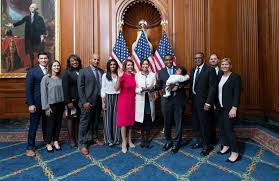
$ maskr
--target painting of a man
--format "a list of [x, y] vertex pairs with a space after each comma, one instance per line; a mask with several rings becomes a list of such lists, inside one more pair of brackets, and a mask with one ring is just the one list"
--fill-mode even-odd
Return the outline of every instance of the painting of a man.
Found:
[[25, 22], [25, 51], [29, 56], [31, 60], [31, 65], [33, 68], [34, 64], [34, 52], [38, 52], [43, 51], [44, 47], [43, 46], [44, 38], [46, 35], [46, 29], [45, 24], [43, 18], [39, 15], [37, 11], [38, 9], [37, 4], [33, 3], [29, 6], [30, 14], [24, 17], [19, 21], [12, 24], [10, 23], [6, 25], [9, 27], [15, 27], [21, 25]]
[[[7, 0], [1, 0], [1, 59], [1, 63], [0, 76], [4, 74], [11, 73], [26, 73], [27, 69], [34, 66], [38, 64], [36, 57], [38, 53], [43, 51], [49, 53], [51, 60], [55, 55], [55, 30], [56, 22], [55, 24], [56, 1], [54, 0]], [[11, 59], [15, 56], [9, 56], [8, 52], [10, 52], [12, 46], [15, 53], [17, 53], [17, 60]]]

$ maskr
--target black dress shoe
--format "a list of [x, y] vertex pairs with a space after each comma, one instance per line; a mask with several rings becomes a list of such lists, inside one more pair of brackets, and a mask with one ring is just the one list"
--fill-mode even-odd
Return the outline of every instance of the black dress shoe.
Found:
[[177, 153], [179, 149], [179, 146], [177, 144], [175, 147], [174, 145], [171, 149], [172, 154], [173, 153]]
[[143, 148], [145, 147], [145, 142], [142, 140], [140, 144], [140, 147]]
[[150, 141], [147, 140], [145, 143], [145, 148], [150, 148]]
[[197, 149], [202, 147], [203, 146], [197, 143], [194, 144], [192, 144], [191, 147], [193, 149]]
[[167, 143], [169, 144], [165, 144], [163, 147], [163, 150], [166, 151], [170, 149], [173, 145], [172, 143]]
[[220, 151], [217, 152], [217, 154], [222, 155], [224, 155], [230, 152], [230, 149], [229, 149], [223, 153]]
[[204, 148], [201, 152], [201, 155], [205, 156], [209, 155], [209, 153], [213, 150], [209, 148], [205, 149]]
[[227, 158], [226, 162], [233, 163], [234, 163], [240, 160], [241, 159], [241, 155], [239, 155], [236, 160], [232, 161], [228, 159]]

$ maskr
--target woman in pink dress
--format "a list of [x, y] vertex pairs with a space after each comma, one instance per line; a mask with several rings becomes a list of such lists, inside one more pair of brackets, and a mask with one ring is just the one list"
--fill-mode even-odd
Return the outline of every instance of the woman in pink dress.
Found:
[[120, 69], [119, 68], [118, 76], [119, 76], [114, 89], [119, 90], [120, 88], [120, 93], [118, 97], [118, 101], [117, 124], [118, 127], [121, 127], [122, 147], [122, 152], [125, 153], [127, 152], [127, 130], [128, 132], [128, 143], [130, 148], [136, 147], [135, 146], [132, 142], [131, 136], [132, 130], [132, 126], [134, 125], [135, 119], [135, 94], [136, 84], [135, 77], [133, 73], [134, 69], [134, 62], [131, 60], [126, 60], [123, 65], [123, 68], [124, 72]]

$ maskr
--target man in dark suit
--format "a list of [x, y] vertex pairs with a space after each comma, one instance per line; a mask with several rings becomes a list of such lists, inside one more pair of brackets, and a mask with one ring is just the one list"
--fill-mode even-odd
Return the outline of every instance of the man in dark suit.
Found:
[[191, 87], [190, 92], [192, 104], [192, 108], [193, 114], [192, 112], [193, 134], [195, 143], [190, 146], [195, 149], [201, 147], [203, 147], [201, 154], [205, 156], [212, 150], [212, 146], [210, 146], [210, 116], [209, 111], [213, 105], [216, 93], [217, 78], [215, 70], [211, 67], [205, 64], [204, 63], [204, 55], [201, 51], [195, 54], [194, 59], [196, 67], [191, 70], [190, 75], [190, 83]]
[[[167, 97], [162, 96], [161, 99], [161, 110], [163, 115], [164, 121], [164, 134], [166, 142], [164, 146], [163, 145], [163, 150], [166, 151], [170, 149], [174, 153], [178, 152], [181, 141], [182, 135], [182, 124], [185, 107], [186, 97], [186, 93], [184, 89], [185, 83], [184, 81], [183, 83], [179, 83], [178, 88], [176, 91], [171, 91], [171, 96]], [[163, 90], [163, 94], [165, 94], [166, 82], [168, 79], [170, 75], [175, 74], [176, 68], [173, 64], [173, 56], [171, 55], [166, 55], [164, 58], [164, 63], [166, 67], [162, 69], [158, 72], [158, 81], [156, 87], [157, 90]], [[171, 136], [171, 128], [173, 124], [174, 122], [175, 124], [175, 136], [173, 139]], [[175, 85], [175, 84], [169, 86], [169, 90], [173, 90], [172, 89]]]
[[[216, 105], [218, 101], [218, 99], [217, 90], [216, 92], [214, 106], [211, 107], [210, 112], [210, 137], [210, 143], [211, 145], [215, 145], [217, 143], [216, 132], [216, 126], [218, 123], [218, 117], [216, 109]], [[209, 62], [208, 61], [210, 67], [214, 68], [217, 76], [217, 78], [222, 76], [222, 72], [219, 67], [219, 59], [217, 55], [217, 54], [214, 53], [210, 55]]]
[[38, 59], [39, 65], [32, 68], [27, 72], [26, 85], [26, 95], [27, 99], [28, 109], [30, 113], [30, 123], [28, 135], [27, 148], [26, 155], [31, 157], [35, 156], [35, 141], [37, 128], [41, 117], [42, 119], [42, 125], [43, 137], [45, 141], [46, 129], [46, 117], [45, 113], [42, 109], [41, 104], [41, 99], [40, 86], [41, 80], [46, 73], [47, 75], [48, 54], [43, 52], [38, 54]]
[[38, 14], [37, 9], [38, 9], [36, 4], [32, 3], [29, 8], [31, 14], [24, 17], [19, 21], [15, 23], [11, 24], [10, 22], [8, 25], [10, 27], [15, 27], [25, 23], [25, 50], [26, 54], [29, 54], [31, 61], [32, 68], [34, 65], [34, 52], [39, 52], [43, 51], [43, 43], [46, 32], [45, 24], [43, 18]]
[[80, 152], [84, 155], [88, 155], [88, 139], [86, 136], [88, 131], [91, 131], [93, 140], [98, 144], [103, 144], [97, 140], [98, 130], [98, 125], [99, 125], [101, 109], [102, 109], [100, 93], [101, 89], [101, 78], [103, 73], [103, 70], [99, 68], [99, 62], [100, 62], [98, 54], [93, 54], [90, 60], [90, 66], [80, 70], [78, 78], [78, 91], [80, 100], [79, 101], [79, 105], [81, 109], [80, 123], [79, 128], [79, 140]]

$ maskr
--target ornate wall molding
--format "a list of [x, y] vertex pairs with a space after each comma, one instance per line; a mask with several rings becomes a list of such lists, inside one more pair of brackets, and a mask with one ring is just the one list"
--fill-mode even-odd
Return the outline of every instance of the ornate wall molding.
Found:
[[[125, 13], [125, 9], [126, 11], [128, 7], [135, 3], [140, 2], [146, 2], [151, 4], [157, 9], [160, 14], [162, 19], [168, 19], [168, 13], [167, 4], [164, 2], [157, 0], [119, 0], [117, 1], [116, 2], [115, 8], [116, 12], [116, 21], [117, 22], [121, 22], [123, 20], [123, 16]], [[119, 31], [119, 27], [116, 28], [117, 32]], [[116, 24], [116, 25], [117, 26], [117, 23]]]

